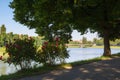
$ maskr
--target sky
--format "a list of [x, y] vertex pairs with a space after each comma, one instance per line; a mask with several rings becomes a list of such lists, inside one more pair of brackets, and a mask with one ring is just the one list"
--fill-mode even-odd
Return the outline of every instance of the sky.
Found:
[[[37, 36], [36, 32], [35, 34], [35, 29], [30, 30], [30, 29], [23, 25], [19, 23], [14, 21], [13, 18], [13, 14], [14, 16], [13, 11], [9, 6], [9, 3], [13, 0], [0, 0], [0, 26], [2, 26], [4, 24], [7, 30], [7, 33], [12, 32], [15, 34], [28, 34], [30, 36]], [[88, 40], [92, 40], [93, 38], [97, 38], [97, 33], [94, 34], [88, 33], [84, 35], [80, 35], [80, 33], [78, 33], [75, 29], [72, 34], [72, 40], [80, 40], [84, 37], [82, 36], [87, 37]]]

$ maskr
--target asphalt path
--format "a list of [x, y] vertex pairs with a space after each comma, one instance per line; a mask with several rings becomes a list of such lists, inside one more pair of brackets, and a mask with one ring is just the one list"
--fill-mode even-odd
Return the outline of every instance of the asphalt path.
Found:
[[17, 80], [120, 80], [120, 57], [116, 58], [112, 58], [108, 60], [104, 60], [100, 61], [87, 64], [73, 67], [70, 69], [55, 70], [51, 71], [48, 73], [43, 74], [34, 76], [26, 77], [19, 79]]

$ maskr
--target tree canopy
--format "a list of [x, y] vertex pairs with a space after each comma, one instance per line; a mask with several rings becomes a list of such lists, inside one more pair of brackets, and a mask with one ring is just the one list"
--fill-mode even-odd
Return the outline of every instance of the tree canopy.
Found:
[[14, 19], [18, 22], [27, 26], [30, 28], [36, 28], [37, 33], [41, 35], [43, 35], [50, 39], [51, 38], [53, 34], [58, 35], [59, 35], [63, 38], [61, 39], [65, 39], [66, 41], [71, 38], [71, 35], [72, 29], [76, 29], [82, 33], [83, 33], [87, 32], [88, 28], [89, 28], [91, 32], [98, 32], [99, 36], [103, 37], [104, 39], [104, 55], [107, 56], [111, 55], [110, 46], [109, 40], [113, 40], [120, 37], [120, 0], [29, 0], [13, 0], [10, 5], [10, 7], [14, 9]]
[[73, 17], [74, 21], [73, 19], [74, 28], [81, 32], [84, 29], [86, 31], [88, 27], [91, 31], [92, 32], [98, 32], [99, 36], [104, 38], [104, 53], [103, 55], [107, 56], [111, 55], [110, 46], [110, 45], [109, 41], [111, 40], [115, 40], [116, 38], [120, 38], [120, 11], [119, 7], [120, 9], [120, 1], [118, 0], [98, 0], [100, 1], [96, 0], [72, 0], [70, 1], [74, 1], [71, 9], [73, 14]]
[[[64, 9], [63, 5], [64, 7], [64, 1], [60, 1], [60, 0], [59, 1], [49, 0], [30, 0], [32, 1], [27, 0], [23, 0], [17, 1], [18, 0], [13, 0], [13, 1], [10, 5], [10, 7], [14, 9], [14, 19], [18, 22], [27, 26], [30, 28], [35, 28], [37, 33], [40, 35], [44, 36], [48, 39], [51, 39], [53, 35], [60, 35], [58, 36], [63, 37], [60, 39], [65, 39], [66, 43], [67, 41], [67, 40], [71, 38], [71, 37], [72, 27], [71, 29], [69, 22], [68, 24], [69, 19], [70, 21], [69, 16], [67, 20], [68, 12], [67, 10], [64, 14], [63, 9]], [[63, 38], [64, 36], [66, 38]]]

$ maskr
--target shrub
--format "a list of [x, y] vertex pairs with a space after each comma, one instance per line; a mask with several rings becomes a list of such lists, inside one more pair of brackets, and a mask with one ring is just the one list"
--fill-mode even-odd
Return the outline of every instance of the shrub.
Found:
[[30, 38], [27, 38], [23, 39], [18, 39], [14, 40], [14, 42], [6, 44], [6, 52], [9, 56], [6, 61], [7, 62], [10, 64], [14, 63], [12, 64], [16, 65], [20, 65], [21, 69], [30, 68], [31, 66], [31, 61], [35, 60], [36, 52], [36, 48], [34, 46], [34, 39]]
[[64, 44], [62, 40], [61, 42], [59, 38], [56, 38], [55, 40], [51, 42], [49, 41], [45, 41], [42, 45], [41, 50], [37, 51], [40, 53], [38, 55], [37, 53], [38, 60], [44, 64], [45, 65], [49, 65], [47, 64], [52, 65], [53, 65], [57, 63], [58, 62], [62, 63], [65, 62], [65, 58], [68, 58], [69, 56], [68, 52], [65, 45]]

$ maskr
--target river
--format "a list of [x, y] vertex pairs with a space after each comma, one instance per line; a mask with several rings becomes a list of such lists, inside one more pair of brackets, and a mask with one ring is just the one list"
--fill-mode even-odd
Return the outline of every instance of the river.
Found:
[[[67, 59], [66, 58], [66, 62], [71, 62], [83, 60], [89, 59], [97, 57], [100, 57], [103, 53], [103, 49], [101, 48], [68, 48], [70, 57]], [[2, 75], [7, 74], [5, 75], [16, 72], [18, 70], [13, 66], [15, 65], [10, 65], [6, 63], [3, 63], [1, 60], [0, 63], [0, 75]], [[120, 52], [120, 49], [111, 49], [112, 54]], [[19, 67], [18, 65], [18, 69], [19, 71]]]
[[[83, 60], [89, 59], [102, 56], [103, 54], [103, 49], [101, 48], [69, 48], [67, 49], [71, 52], [69, 52], [70, 57], [67, 59], [66, 58], [66, 62], [71, 62]], [[111, 53], [114, 54], [120, 52], [120, 49], [116, 48], [112, 49], [111, 48]]]

